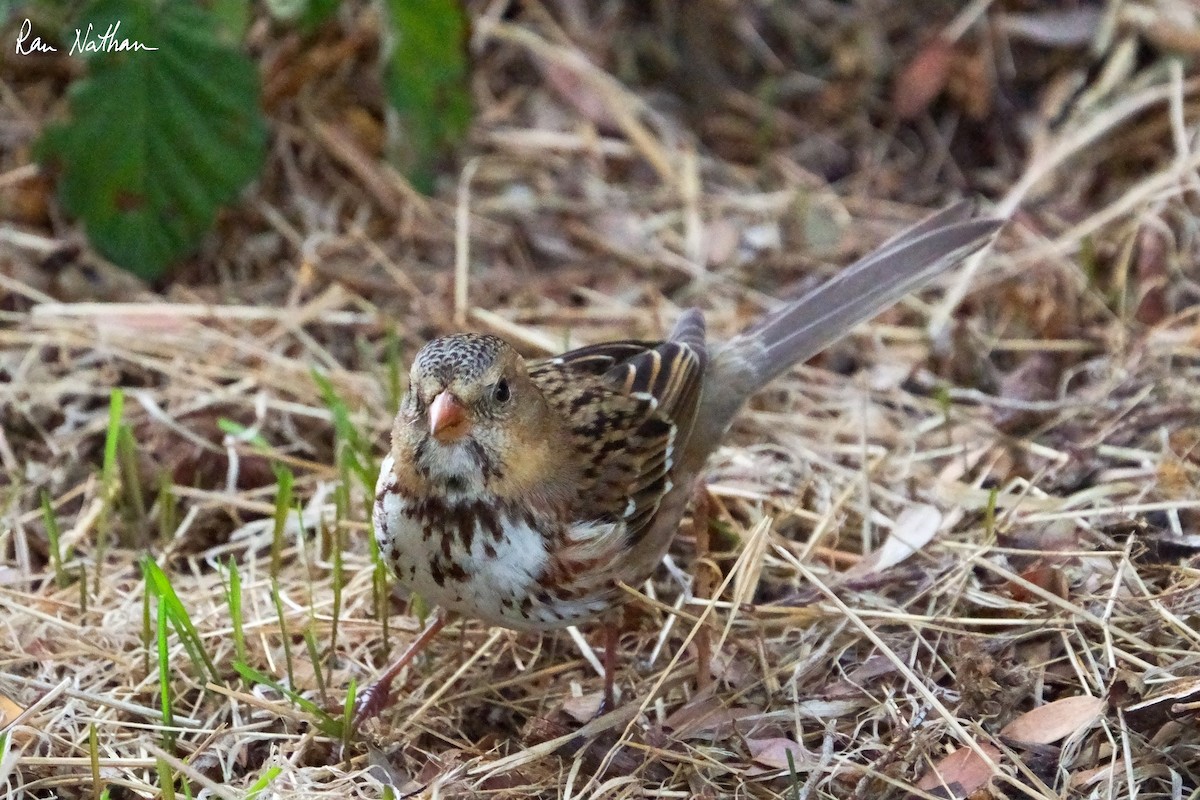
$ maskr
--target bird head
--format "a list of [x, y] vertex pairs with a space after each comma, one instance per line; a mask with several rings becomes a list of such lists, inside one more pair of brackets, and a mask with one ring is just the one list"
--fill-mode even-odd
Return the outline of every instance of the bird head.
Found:
[[536, 419], [543, 402], [521, 356], [504, 341], [489, 335], [459, 334], [432, 340], [419, 351], [411, 368], [409, 385], [393, 432], [395, 450], [407, 453], [415, 469], [427, 479], [463, 491], [480, 490], [490, 477], [502, 474], [528, 432], [536, 430]]

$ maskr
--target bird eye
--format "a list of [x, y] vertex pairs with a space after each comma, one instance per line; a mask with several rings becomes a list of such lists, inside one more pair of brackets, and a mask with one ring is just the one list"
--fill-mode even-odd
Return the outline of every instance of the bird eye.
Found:
[[494, 400], [500, 403], [505, 403], [511, 398], [511, 392], [507, 380], [501, 379], [493, 386], [493, 396]]

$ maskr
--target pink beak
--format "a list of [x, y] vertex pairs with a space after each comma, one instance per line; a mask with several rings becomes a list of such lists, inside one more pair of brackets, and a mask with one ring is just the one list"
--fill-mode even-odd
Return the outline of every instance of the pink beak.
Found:
[[465, 407], [461, 403], [453, 394], [446, 390], [437, 395], [429, 408], [428, 414], [430, 431], [434, 438], [441, 443], [448, 443], [458, 440], [470, 430], [470, 424]]

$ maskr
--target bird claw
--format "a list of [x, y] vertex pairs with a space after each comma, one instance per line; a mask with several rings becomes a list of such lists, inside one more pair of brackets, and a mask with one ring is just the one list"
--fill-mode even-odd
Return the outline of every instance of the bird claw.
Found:
[[589, 721], [590, 722], [603, 716], [616, 708], [617, 704], [614, 697], [610, 693], [605, 693], [602, 697]]
[[370, 685], [361, 693], [356, 696], [354, 707], [354, 713], [351, 724], [352, 730], [356, 732], [368, 721], [378, 716], [389, 704], [390, 686], [381, 686], [379, 681]]
[[390, 704], [392, 683], [417, 654], [422, 651], [447, 622], [445, 613], [440, 613], [429, 622], [420, 634], [408, 647], [402, 655], [374, 682], [367, 687], [356, 699], [352, 726], [355, 731], [364, 723], [377, 716]]

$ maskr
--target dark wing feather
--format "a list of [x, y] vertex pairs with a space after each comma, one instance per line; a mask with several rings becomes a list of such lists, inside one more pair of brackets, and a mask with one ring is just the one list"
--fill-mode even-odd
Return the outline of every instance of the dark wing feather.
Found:
[[568, 426], [575, 447], [584, 461], [578, 512], [579, 519], [624, 521], [628, 540], [638, 540], [653, 519], [663, 496], [672, 488], [671, 475], [678, 449], [689, 435], [699, 402], [704, 354], [691, 344], [677, 340], [658, 343], [622, 341], [581, 348], [531, 365], [530, 374], [552, 406], [569, 421]]
[[651, 397], [661, 415], [675, 424], [679, 441], [685, 441], [690, 434], [698, 405], [703, 368], [703, 355], [687, 344], [668, 340], [617, 365], [606, 373], [605, 378], [623, 394], [635, 397]]
[[550, 360], [550, 362], [568, 367], [570, 370], [598, 376], [604, 374], [614, 367], [657, 346], [657, 342], [633, 340], [621, 340], [586, 346], [569, 351]]

